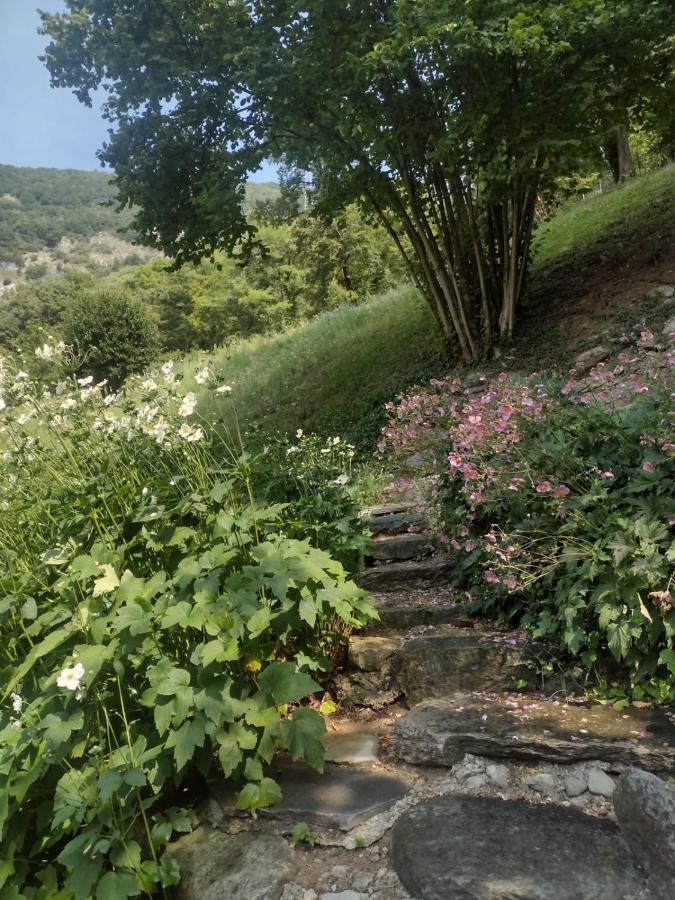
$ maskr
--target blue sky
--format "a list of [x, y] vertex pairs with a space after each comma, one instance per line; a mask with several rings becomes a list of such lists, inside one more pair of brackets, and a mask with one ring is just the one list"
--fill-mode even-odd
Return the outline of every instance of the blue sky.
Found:
[[[54, 0], [0, 0], [0, 163], [22, 166], [38, 166], [95, 170], [101, 168], [95, 154], [97, 149], [106, 138], [109, 125], [102, 119], [98, 108], [88, 108], [79, 103], [69, 90], [50, 88], [48, 71], [38, 59], [49, 40], [36, 34], [40, 23], [37, 8], [50, 12], [62, 11], [64, 3]], [[267, 167], [254, 175], [253, 181], [275, 179], [274, 168]]]

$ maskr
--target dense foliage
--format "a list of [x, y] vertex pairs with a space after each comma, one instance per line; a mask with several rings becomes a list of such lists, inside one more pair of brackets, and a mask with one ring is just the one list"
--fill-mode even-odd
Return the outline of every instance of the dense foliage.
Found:
[[637, 348], [621, 353], [618, 371], [600, 366], [592, 374], [590, 385], [581, 385], [573, 377], [561, 387], [535, 376], [523, 382], [500, 376], [467, 397], [457, 381], [436, 381], [428, 390], [403, 398], [393, 409], [381, 444], [408, 453], [426, 442], [437, 466], [434, 492], [443, 502], [444, 526], [440, 541], [456, 553], [458, 578], [475, 592], [477, 611], [521, 622], [556, 653], [576, 661], [596, 685], [621, 684], [616, 693], [656, 703], [675, 701], [675, 607], [673, 585], [675, 562], [673, 481], [675, 476], [672, 399], [675, 352], [668, 352], [661, 363], [643, 347], [654, 341], [654, 335], [644, 331]]
[[101, 84], [109, 91], [105, 111], [117, 127], [100, 156], [114, 167], [121, 201], [139, 207], [134, 223], [143, 241], [181, 262], [196, 260], [218, 249], [244, 255], [256, 247], [256, 229], [242, 213], [240, 201], [246, 177], [271, 155], [313, 174], [324, 208], [331, 211], [357, 199], [378, 216], [403, 255], [446, 335], [455, 337], [465, 360], [472, 361], [499, 336], [510, 336], [526, 279], [536, 195], [628, 120], [631, 110], [658, 106], [670, 92], [672, 80], [668, 63], [673, 24], [672, 5], [664, 0], [516, 1], [510, 0], [446, 0], [331, 3], [311, 0], [301, 9], [287, 0], [238, 0], [225, 4], [172, 0], [125, 5], [106, 0], [70, 0], [67, 13], [43, 16], [45, 32], [51, 37], [45, 59], [55, 85], [70, 86], [84, 103]]
[[61, 324], [62, 339], [77, 359], [76, 374], [83, 376], [92, 376], [97, 383], [107, 379], [114, 388], [119, 387], [129, 375], [143, 372], [153, 360], [158, 348], [158, 334], [146, 309], [138, 302], [121, 293], [91, 291], [82, 293], [67, 309]]
[[[122, 898], [173, 885], [180, 879], [177, 864], [160, 856], [173, 833], [191, 829], [181, 787], [217, 771], [239, 784], [238, 808], [253, 809], [278, 801], [281, 793], [265, 767], [279, 747], [321, 770], [323, 721], [314, 705], [297, 704], [316, 692], [342, 635], [365, 622], [370, 609], [331, 550], [350, 563], [357, 562], [362, 540], [355, 532], [355, 509], [348, 492], [351, 450], [335, 438], [320, 448], [300, 435], [296, 445], [270, 448], [251, 458], [236, 442], [211, 445], [194, 393], [186, 390], [171, 362], [115, 395], [89, 377], [44, 390], [3, 361], [0, 425], [0, 667], [3, 689], [0, 717], [0, 888], [7, 897]], [[214, 385], [207, 370], [194, 375], [230, 402], [230, 385]], [[40, 351], [55, 358], [67, 351], [54, 342]]]

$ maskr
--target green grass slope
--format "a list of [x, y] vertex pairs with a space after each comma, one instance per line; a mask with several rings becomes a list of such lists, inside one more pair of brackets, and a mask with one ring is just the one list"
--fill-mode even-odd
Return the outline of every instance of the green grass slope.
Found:
[[[189, 369], [206, 361], [222, 381], [233, 385], [231, 397], [218, 399], [207, 414], [231, 421], [234, 409], [241, 425], [293, 433], [298, 428], [327, 435], [337, 434], [364, 447], [373, 448], [384, 418], [383, 404], [420, 381], [448, 372], [451, 365], [429, 310], [413, 289], [403, 288], [358, 307], [343, 307], [278, 335], [256, 337], [190, 362]], [[633, 284], [637, 266], [644, 281], [664, 273], [661, 264], [673, 239], [675, 199], [673, 166], [634, 180], [618, 189], [567, 207], [537, 230], [534, 250], [531, 307], [525, 314], [513, 355], [509, 354], [499, 365], [536, 365], [544, 360], [551, 334], [562, 333], [569, 345], [575, 345], [577, 323], [567, 310], [574, 305], [575, 278], [592, 285], [595, 271], [603, 279], [608, 259], [613, 272], [628, 259], [623, 283]], [[600, 308], [597, 319], [602, 328], [613, 311]], [[540, 294], [547, 299], [545, 310], [535, 299]], [[589, 303], [601, 305], [591, 291]]]

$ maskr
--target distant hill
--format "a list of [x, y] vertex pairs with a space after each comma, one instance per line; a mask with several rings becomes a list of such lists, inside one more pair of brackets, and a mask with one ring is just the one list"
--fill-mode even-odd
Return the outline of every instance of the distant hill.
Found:
[[[45, 251], [56, 251], [56, 259], [72, 253], [75, 247], [83, 258], [88, 255], [91, 242], [95, 237], [96, 250], [100, 251], [101, 233], [110, 235], [117, 250], [116, 259], [134, 238], [129, 226], [132, 217], [130, 212], [118, 213], [114, 206], [115, 194], [108, 173], [44, 168], [28, 168], [0, 165], [0, 268], [10, 271], [28, 264], [43, 266], [47, 264], [44, 258]], [[256, 202], [271, 198], [279, 191], [275, 182], [249, 183], [247, 190], [246, 205], [250, 207]], [[138, 253], [138, 248], [129, 247], [128, 254]]]

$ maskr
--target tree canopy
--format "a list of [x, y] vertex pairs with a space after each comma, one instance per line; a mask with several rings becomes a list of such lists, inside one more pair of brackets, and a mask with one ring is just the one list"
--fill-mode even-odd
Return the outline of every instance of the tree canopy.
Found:
[[116, 126], [100, 157], [114, 168], [121, 203], [139, 207], [134, 224], [143, 241], [164, 251], [180, 264], [223, 250], [246, 256], [257, 242], [256, 228], [241, 209], [245, 182], [266, 158], [277, 158], [312, 175], [319, 207], [329, 213], [357, 200], [379, 217], [397, 246], [446, 335], [455, 337], [466, 361], [475, 359], [500, 336], [510, 336], [525, 283], [536, 195], [591, 146], [625, 122], [642, 98], [656, 96], [669, 79], [665, 59], [674, 16], [669, 0], [352, 0], [348, 2], [269, 0], [68, 0], [66, 14], [43, 15], [45, 33], [51, 36], [45, 59], [55, 85], [72, 87], [85, 104], [100, 85], [107, 91], [106, 114]]

